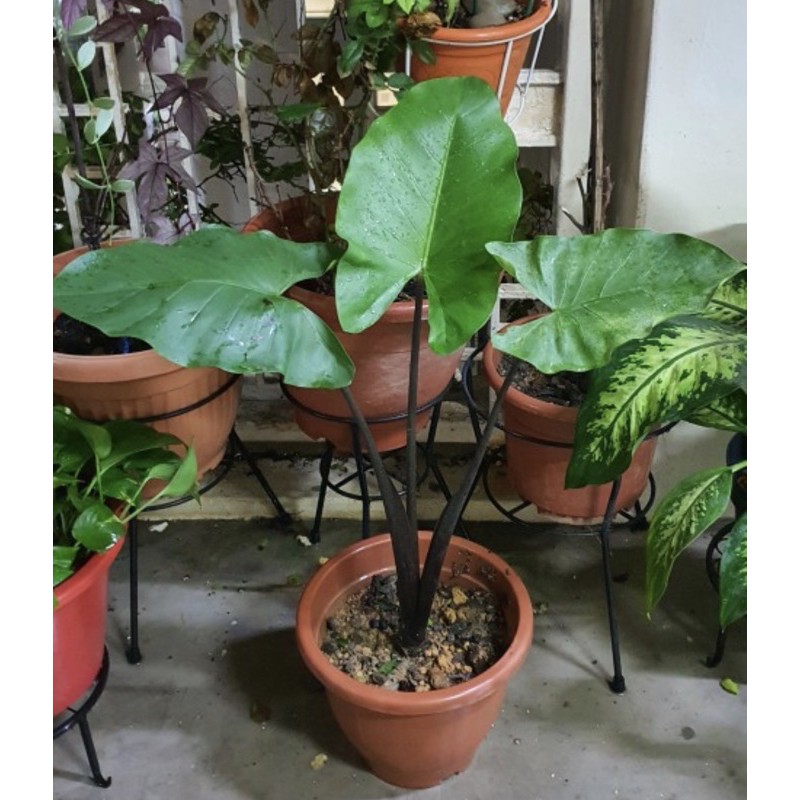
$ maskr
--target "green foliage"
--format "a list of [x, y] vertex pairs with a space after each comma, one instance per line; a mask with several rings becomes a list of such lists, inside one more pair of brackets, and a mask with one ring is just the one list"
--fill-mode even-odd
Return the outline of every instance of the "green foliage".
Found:
[[[497, 293], [499, 271], [482, 249], [486, 239], [511, 236], [519, 212], [520, 190], [515, 170], [516, 147], [512, 133], [501, 117], [496, 97], [485, 83], [475, 78], [451, 78], [425, 82], [416, 86], [368, 132], [357, 147], [339, 200], [336, 228], [349, 247], [337, 267], [337, 300], [345, 327], [366, 296], [388, 304], [407, 280], [419, 275], [426, 283], [430, 305], [431, 343], [439, 350], [450, 351], [465, 342], [488, 318]], [[187, 366], [215, 366], [238, 373], [279, 372], [290, 385], [336, 388], [349, 384], [353, 368], [332, 333], [306, 308], [282, 295], [293, 283], [320, 276], [337, 261], [338, 253], [326, 245], [289, 242], [265, 232], [243, 236], [232, 230], [211, 227], [196, 232], [167, 247], [142, 242], [87, 254], [71, 262], [54, 281], [54, 302], [61, 310], [110, 334], [141, 337], [172, 362]], [[496, 187], [498, 194], [489, 211], [482, 201], [484, 184]], [[465, 230], [462, 222], [472, 217], [475, 223]]]
[[[611, 229], [595, 235], [565, 238], [541, 236], [531, 242], [491, 243], [486, 249], [535, 297], [553, 310], [544, 317], [493, 335], [494, 346], [550, 374], [566, 370], [591, 373], [590, 388], [579, 409], [574, 447], [566, 477], [566, 488], [608, 483], [624, 473], [636, 448], [654, 429], [683, 420], [731, 432], [746, 432], [746, 355], [747, 349], [746, 268], [714, 246], [688, 236], [628, 230]], [[732, 472], [744, 467], [741, 463], [688, 476], [665, 497], [654, 512], [647, 539], [646, 607], [648, 614], [663, 595], [678, 555], [721, 517], [729, 505]], [[746, 612], [746, 522], [739, 522], [727, 548], [720, 591], [720, 620], [723, 627]]]
[[[515, 167], [517, 148], [512, 132], [500, 117], [499, 106], [490, 88], [475, 78], [423, 82], [412, 89], [393, 112], [376, 121], [355, 149], [341, 194], [336, 219], [336, 233], [348, 242], [348, 249], [338, 264], [336, 274], [337, 311], [344, 330], [356, 333], [376, 323], [409, 280], [423, 279], [429, 303], [430, 345], [436, 352], [447, 353], [456, 350], [489, 318], [497, 293], [501, 270], [483, 249], [486, 242], [497, 238], [510, 239], [520, 212], [521, 190]], [[484, 187], [492, 185], [493, 203], [485, 203]]]
[[[81, 419], [65, 406], [53, 406], [54, 466], [53, 539], [53, 586], [58, 585], [71, 575], [91, 553], [98, 553], [108, 549], [124, 534], [126, 524], [161, 499], [196, 494], [197, 463], [193, 447], [189, 447], [183, 458], [168, 448], [183, 444], [176, 437], [160, 433], [140, 422], [124, 420], [96, 423]], [[154, 480], [163, 482], [163, 486], [149, 499], [142, 498], [143, 490]]]

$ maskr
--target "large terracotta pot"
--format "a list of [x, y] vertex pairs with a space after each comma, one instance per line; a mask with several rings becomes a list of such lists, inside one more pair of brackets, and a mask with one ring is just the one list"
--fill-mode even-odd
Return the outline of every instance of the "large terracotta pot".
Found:
[[416, 82], [435, 78], [471, 75], [483, 79], [498, 94], [503, 115], [507, 111], [518, 78], [534, 34], [547, 24], [554, 13], [553, 0], [540, 0], [534, 13], [525, 19], [503, 25], [481, 28], [440, 28], [427, 40], [436, 58], [435, 64], [427, 64], [412, 55], [410, 71], [411, 76]]
[[102, 553], [93, 555], [81, 568], [54, 589], [56, 604], [53, 614], [53, 716], [57, 716], [77, 701], [91, 688], [100, 669], [103, 656], [106, 631], [108, 574], [111, 566], [123, 546], [124, 538], [120, 537], [113, 547]]
[[[530, 597], [522, 581], [502, 559], [476, 543], [453, 536], [446, 557], [441, 580], [491, 590], [501, 599], [508, 629], [509, 647], [500, 660], [483, 673], [459, 686], [422, 693], [392, 691], [376, 686], [362, 684], [335, 668], [320, 649], [327, 618], [339, 608], [347, 596], [366, 586], [373, 575], [395, 572], [390, 537], [383, 534], [352, 544], [322, 566], [308, 582], [299, 601], [296, 620], [296, 635], [300, 653], [310, 671], [324, 685], [334, 716], [347, 737], [365, 759], [375, 775], [393, 785], [414, 789], [427, 788], [467, 769], [477, 749], [500, 712], [508, 684], [525, 661], [533, 639], [533, 615]], [[420, 559], [421, 563], [430, 543], [430, 532], [420, 532]]]
[[[547, 402], [529, 396], [511, 386], [503, 400], [503, 426], [505, 430], [506, 465], [510, 484], [521, 498], [533, 504], [539, 513], [584, 523], [603, 519], [610, 495], [612, 484], [574, 489], [564, 489], [566, 473], [573, 449], [568, 446], [574, 441], [578, 409]], [[656, 445], [656, 438], [644, 441], [635, 452], [630, 467], [623, 473], [616, 509], [625, 510], [633, 506], [645, 491]], [[484, 373], [491, 388], [497, 392], [504, 381], [498, 369], [503, 354], [488, 343], [483, 354]], [[527, 317], [514, 324], [524, 323], [534, 317]]]
[[[216, 467], [224, 456], [229, 435], [236, 420], [242, 386], [240, 377], [215, 368], [185, 368], [170, 362], [151, 350], [134, 353], [102, 356], [88, 356], [53, 353], [53, 382], [54, 402], [68, 406], [78, 415], [88, 420], [103, 421], [111, 419], [145, 419], [175, 414], [167, 418], [149, 422], [155, 429], [178, 437], [187, 444], [195, 443], [199, 477]], [[87, 248], [78, 248], [53, 257], [54, 276]]]
[[[286, 294], [314, 311], [330, 327], [355, 364], [355, 376], [350, 389], [359, 407], [367, 419], [392, 419], [369, 425], [380, 453], [405, 447], [408, 394], [408, 371], [411, 355], [411, 334], [414, 310], [414, 301], [396, 301], [378, 322], [360, 334], [346, 334], [339, 323], [333, 297], [294, 286]], [[296, 421], [301, 430], [312, 439], [326, 439], [341, 453], [352, 453], [354, 449], [349, 407], [339, 390], [283, 388], [291, 400], [295, 401], [294, 412]], [[428, 324], [423, 322], [419, 361], [418, 408], [429, 407], [417, 416], [417, 431], [421, 431], [429, 421], [431, 414], [430, 404], [446, 390], [459, 364], [463, 348], [445, 356], [434, 353], [428, 345]], [[296, 241], [308, 240], [310, 233], [303, 224], [303, 201], [294, 200], [280, 205], [280, 218], [270, 210], [265, 210], [248, 222], [242, 232], [270, 230], [277, 235], [289, 235]], [[427, 302], [423, 306], [423, 318], [427, 321]]]

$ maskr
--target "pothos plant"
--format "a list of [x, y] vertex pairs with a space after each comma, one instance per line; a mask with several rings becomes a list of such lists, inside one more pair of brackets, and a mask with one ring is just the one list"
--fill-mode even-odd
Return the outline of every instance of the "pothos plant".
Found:
[[[418, 565], [416, 495], [412, 490], [403, 501], [387, 475], [362, 413], [348, 389], [354, 368], [331, 331], [305, 307], [283, 295], [290, 286], [335, 268], [335, 298], [339, 320], [346, 331], [357, 334], [375, 323], [403, 289], [410, 289], [415, 308], [409, 376], [407, 461], [410, 487], [415, 485], [415, 423], [419, 340], [421, 336], [423, 299], [427, 298], [430, 348], [444, 354], [457, 350], [486, 323], [496, 300], [502, 272], [506, 269], [556, 309], [562, 299], [566, 306], [524, 330], [520, 341], [497, 335], [497, 347], [552, 371], [584, 364], [589, 369], [604, 365], [618, 346], [670, 317], [703, 309], [717, 285], [735, 272], [732, 261], [692, 240], [634, 231], [611, 232], [601, 237], [581, 237], [576, 261], [568, 238], [539, 236], [531, 243], [511, 244], [523, 196], [516, 168], [518, 152], [513, 132], [502, 119], [498, 99], [482, 80], [466, 77], [428, 80], [412, 87], [394, 107], [372, 124], [352, 153], [336, 211], [335, 230], [345, 249], [324, 243], [298, 244], [264, 232], [243, 235], [209, 226], [166, 248], [142, 242], [125, 248], [126, 270], [119, 269], [120, 252], [94, 252], [74, 261], [54, 281], [54, 299], [59, 308], [113, 335], [139, 336], [173, 362], [189, 366], [212, 365], [237, 373], [277, 372], [288, 385], [342, 390], [357, 423], [378, 478], [397, 570], [403, 645], [414, 648], [424, 640], [429, 613], [450, 538], [470, 496], [514, 371], [510, 369], [466, 473], [436, 523], [424, 566]], [[578, 339], [568, 347], [564, 329]], [[485, 203], [487, 187], [491, 187], [492, 203]]]
[[[181, 457], [172, 448], [184, 445], [176, 437], [158, 432], [143, 423], [130, 420], [120, 420], [98, 423], [83, 420], [67, 407], [53, 406], [53, 462], [54, 484], [53, 513], [53, 587], [57, 586], [71, 576], [91, 555], [111, 548], [124, 534], [128, 522], [162, 499], [196, 494], [196, 456], [192, 446]], [[144, 497], [145, 488], [162, 486], [153, 496]]]

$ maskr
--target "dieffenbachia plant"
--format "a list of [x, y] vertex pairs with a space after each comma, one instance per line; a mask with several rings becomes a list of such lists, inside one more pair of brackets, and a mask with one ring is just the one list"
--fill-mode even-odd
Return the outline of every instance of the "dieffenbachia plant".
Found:
[[[365, 422], [348, 389], [354, 367], [329, 329], [305, 307], [283, 295], [291, 285], [336, 268], [336, 302], [341, 323], [348, 332], [361, 331], [376, 321], [408, 281], [415, 281], [415, 338], [421, 332], [423, 294], [427, 295], [431, 349], [441, 353], [455, 352], [488, 320], [498, 292], [501, 269], [485, 250], [485, 242], [511, 239], [520, 212], [522, 193], [516, 169], [518, 152], [514, 134], [502, 118], [498, 100], [485, 82], [468, 77], [431, 80], [415, 85], [391, 110], [374, 122], [353, 151], [337, 208], [336, 233], [348, 243], [344, 256], [323, 244], [297, 244], [264, 232], [245, 235], [211, 226], [168, 246], [140, 242], [90, 253], [72, 262], [54, 281], [54, 306], [110, 335], [140, 337], [167, 359], [184, 366], [213, 366], [237, 373], [277, 372], [288, 385], [342, 389], [361, 429], [379, 479], [397, 565], [403, 637], [407, 645], [421, 644], [447, 545], [474, 483], [475, 473], [454, 496], [435, 529], [428, 559], [420, 575], [414, 493], [410, 491], [406, 507], [385, 472]], [[409, 474], [414, 475], [417, 358], [413, 354], [409, 368]], [[475, 455], [476, 472], [489, 439]]]
[[[746, 275], [745, 266], [708, 243], [681, 234], [660, 234], [649, 231], [611, 229], [598, 234], [574, 238], [540, 237], [530, 243], [490, 244], [488, 249], [523, 286], [553, 310], [546, 317], [496, 333], [492, 343], [499, 349], [528, 362], [547, 374], [568, 370], [591, 373], [589, 391], [580, 406], [574, 448], [566, 476], [567, 489], [615, 481], [629, 465], [635, 448], [657, 427], [681, 420], [733, 432], [746, 432]], [[647, 539], [646, 608], [649, 613], [664, 593], [675, 560], [684, 549], [721, 517], [728, 505], [733, 474], [746, 466], [742, 463], [706, 471], [685, 479], [662, 501], [654, 513]], [[722, 559], [720, 582], [720, 625], [725, 627], [744, 613], [746, 582], [746, 514], [735, 525]]]

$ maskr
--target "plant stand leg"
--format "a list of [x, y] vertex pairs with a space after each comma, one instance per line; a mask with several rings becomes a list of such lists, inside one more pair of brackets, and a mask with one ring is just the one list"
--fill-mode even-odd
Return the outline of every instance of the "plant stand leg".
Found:
[[611, 554], [609, 536], [615, 506], [621, 483], [619, 478], [614, 481], [599, 535], [602, 549], [606, 604], [607, 605], [614, 673], [612, 678], [608, 683], [612, 691], [617, 694], [623, 694], [626, 689], [625, 680], [622, 674], [618, 628], [612, 589], [611, 560]]
[[319, 469], [321, 481], [313, 526], [310, 535], [310, 540], [314, 543], [319, 543], [320, 539], [320, 530], [325, 500], [329, 483], [329, 479], [334, 450], [334, 446], [330, 442], [326, 442], [325, 449], [321, 458]]
[[130, 664], [139, 664], [142, 660], [142, 655], [139, 646], [138, 617], [138, 520], [134, 518], [128, 523], [129, 567], [129, 603], [130, 623], [129, 644], [126, 650], [126, 658]]
[[255, 476], [260, 485], [272, 504], [278, 516], [275, 522], [279, 527], [287, 528], [292, 524], [292, 520], [291, 516], [285, 509], [260, 468], [257, 461], [244, 444], [234, 429], [230, 434], [230, 438], [236, 451], [243, 457], [251, 471]]
[[717, 636], [715, 650], [712, 655], [708, 656], [705, 663], [707, 667], [712, 668], [718, 665], [721, 661], [724, 655], [727, 633], [726, 629], [720, 628], [719, 627]]
[[111, 778], [104, 777], [101, 772], [99, 762], [90, 729], [88, 719], [84, 716], [78, 722], [79, 728], [91, 770], [93, 783], [102, 788], [108, 788], [112, 782]]
[[103, 692], [105, 687], [108, 675], [110, 662], [107, 648], [104, 648], [102, 664], [96, 678], [94, 687], [89, 695], [78, 709], [74, 710], [70, 709], [71, 713], [68, 717], [55, 726], [53, 736], [54, 740], [58, 738], [73, 728], [77, 724], [79, 728], [90, 767], [93, 783], [102, 788], [108, 788], [113, 780], [102, 775], [88, 720], [88, 714], [94, 706]]
[[362, 539], [367, 539], [370, 535], [370, 506], [371, 500], [367, 483], [365, 462], [361, 448], [361, 440], [358, 428], [355, 422], [350, 422], [353, 446], [353, 455], [355, 460], [360, 493], [362, 502]]

